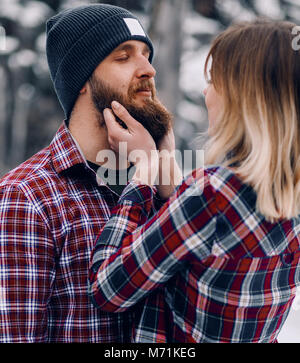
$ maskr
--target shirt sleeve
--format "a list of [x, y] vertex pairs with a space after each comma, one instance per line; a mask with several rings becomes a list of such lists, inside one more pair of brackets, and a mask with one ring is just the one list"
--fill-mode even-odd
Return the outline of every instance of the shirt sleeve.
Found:
[[209, 176], [203, 171], [199, 175], [199, 171], [185, 180], [168, 202], [149, 220], [149, 215], [153, 201], [153, 190], [148, 186], [140, 185], [130, 182], [123, 192], [118, 205], [113, 211], [110, 219], [101, 231], [96, 243], [92, 258], [90, 271], [89, 286], [90, 296], [94, 304], [104, 310], [112, 312], [122, 312], [134, 305], [152, 291], [161, 286], [179, 271], [184, 268], [195, 259], [200, 260], [207, 258], [211, 253], [212, 242], [215, 230], [216, 218], [216, 212], [215, 193], [209, 182]]
[[0, 343], [10, 343], [47, 342], [47, 306], [51, 293], [51, 288], [55, 275], [55, 270], [53, 240], [45, 222], [31, 202], [27, 200], [23, 192], [11, 186], [0, 189], [0, 327]]

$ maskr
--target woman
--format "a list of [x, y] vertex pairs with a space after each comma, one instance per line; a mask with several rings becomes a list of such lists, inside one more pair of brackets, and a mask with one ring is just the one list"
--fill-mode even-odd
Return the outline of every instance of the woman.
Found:
[[[148, 329], [154, 334], [137, 334], [137, 341], [156, 341], [155, 330], [159, 323], [168, 328], [166, 333], [168, 342], [275, 342], [288, 314], [300, 282], [299, 245], [300, 213], [300, 52], [292, 49], [292, 30], [295, 24], [284, 22], [261, 21], [232, 26], [214, 41], [206, 62], [206, 75], [211, 58], [211, 79], [205, 93], [209, 119], [209, 140], [206, 152], [206, 163], [213, 165], [193, 172], [181, 185], [175, 193], [156, 215], [148, 219], [155, 192], [152, 188], [158, 167], [154, 142], [149, 142], [150, 137], [121, 106], [113, 107], [114, 113], [126, 123], [129, 130], [118, 128], [111, 111], [104, 111], [112, 148], [120, 141], [128, 141], [128, 151], [133, 150], [138, 142], [132, 136], [143, 138], [140, 148], [152, 157], [148, 163], [136, 163], [136, 173], [124, 191], [117, 207], [99, 237], [94, 252], [90, 276], [90, 294], [94, 303], [105, 311], [122, 312], [137, 304], [147, 305], [145, 298], [155, 297], [159, 312], [164, 311], [167, 324], [163, 324], [162, 314], [158, 320], [148, 318]], [[170, 135], [165, 145], [173, 145]]]

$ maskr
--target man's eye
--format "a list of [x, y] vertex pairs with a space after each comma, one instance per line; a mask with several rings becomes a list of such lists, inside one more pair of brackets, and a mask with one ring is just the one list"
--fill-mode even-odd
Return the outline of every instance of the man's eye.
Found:
[[116, 61], [125, 61], [129, 59], [129, 56], [127, 55], [123, 55], [123, 56], [118, 57], [117, 56]]

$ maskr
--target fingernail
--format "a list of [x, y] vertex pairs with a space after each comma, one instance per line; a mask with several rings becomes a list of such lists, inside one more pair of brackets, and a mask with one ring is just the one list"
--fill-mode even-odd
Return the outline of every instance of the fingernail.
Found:
[[107, 118], [111, 117], [112, 113], [112, 110], [108, 108], [106, 108], [105, 110], [104, 108], [103, 114], [105, 118]]
[[117, 109], [121, 106], [120, 105], [117, 101], [113, 101], [112, 103], [112, 107], [116, 109]]

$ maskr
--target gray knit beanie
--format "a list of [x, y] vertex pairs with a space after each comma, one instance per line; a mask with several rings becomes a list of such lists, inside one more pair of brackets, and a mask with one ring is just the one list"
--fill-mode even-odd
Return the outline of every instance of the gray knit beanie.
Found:
[[151, 41], [135, 16], [128, 11], [122, 8], [105, 4], [94, 4], [92, 5], [80, 6], [75, 8], [63, 11], [48, 20], [46, 26], [47, 37], [46, 50], [49, 67], [51, 76], [57, 96], [64, 110], [66, 118], [69, 118], [74, 105], [82, 88], [100, 62], [106, 58], [112, 51], [122, 43], [129, 40], [137, 40], [145, 42], [149, 47], [151, 52], [150, 63], [153, 57], [153, 46]]

